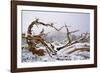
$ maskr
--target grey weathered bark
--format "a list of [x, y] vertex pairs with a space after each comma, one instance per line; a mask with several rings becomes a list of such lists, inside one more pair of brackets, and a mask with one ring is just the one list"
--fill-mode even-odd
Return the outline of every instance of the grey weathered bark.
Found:
[[[50, 48], [42, 37], [43, 35], [47, 35], [48, 34], [44, 33], [44, 29], [41, 29], [43, 30], [39, 33], [41, 34], [35, 35], [32, 36], [32, 31], [31, 31], [33, 26], [35, 25], [39, 26], [37, 25], [42, 25], [48, 27], [48, 26], [53, 28], [57, 30], [58, 31], [59, 31], [64, 27], [62, 27], [59, 29], [57, 29], [57, 28], [53, 26], [53, 22], [52, 24], [46, 24], [42, 22], [39, 22], [39, 19], [37, 19], [34, 21], [29, 25], [27, 33], [28, 33], [27, 37], [26, 41], [27, 39], [27, 43], [30, 49], [33, 51], [36, 51], [36, 44], [33, 43], [32, 40], [35, 40], [37, 44], [40, 43], [46, 47], [49, 51], [55, 53], [54, 49]], [[49, 55], [51, 54], [47, 51], [49, 54]], [[30, 38], [29, 39], [29, 37], [30, 37]], [[33, 49], [34, 49], [35, 50], [33, 50]]]
[[[67, 47], [76, 43], [78, 43], [82, 40], [87, 39], [86, 36], [87, 38], [88, 33], [84, 33], [80, 35], [82, 36], [78, 39], [74, 41], [72, 41], [71, 36], [71, 34], [76, 32], [80, 30], [77, 30], [70, 32], [66, 24], [65, 27], [67, 31], [67, 35], [68, 43], [67, 43], [63, 46], [56, 49], [58, 50], [62, 49], [66, 47]], [[84, 35], [84, 36], [83, 37], [83, 35]]]

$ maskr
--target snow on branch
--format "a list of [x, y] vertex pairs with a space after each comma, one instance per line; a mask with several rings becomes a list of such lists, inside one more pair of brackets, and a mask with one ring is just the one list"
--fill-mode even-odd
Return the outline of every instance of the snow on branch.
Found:
[[79, 43], [81, 41], [86, 40], [90, 37], [89, 36], [88, 34], [90, 33], [85, 32], [87, 33], [82, 33], [80, 37], [81, 38], [79, 38], [76, 40], [72, 41], [72, 37], [71, 34], [76, 32], [80, 30], [70, 31], [72, 32], [70, 32], [66, 24], [65, 27], [67, 31], [66, 33], [68, 41], [64, 46], [57, 48], [57, 50], [59, 50], [72, 45], [76, 43]]

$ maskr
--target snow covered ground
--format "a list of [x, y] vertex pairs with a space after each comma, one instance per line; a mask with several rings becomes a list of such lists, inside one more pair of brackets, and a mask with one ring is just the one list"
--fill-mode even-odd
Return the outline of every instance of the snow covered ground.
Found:
[[[51, 58], [47, 52], [45, 52], [45, 55], [44, 56], [40, 56], [34, 55], [29, 51], [28, 52], [27, 45], [23, 44], [22, 55], [22, 62], [39, 62], [37, 61], [43, 62], [58, 61], [62, 61], [67, 60], [65, 61], [74, 60], [85, 60], [90, 58], [90, 52], [86, 50], [90, 50], [90, 46], [89, 43], [77, 43], [66, 48], [60, 49], [62, 50], [57, 51], [57, 48], [64, 45], [65, 44], [63, 44], [59, 42], [53, 42], [52, 44], [55, 46], [54, 49], [56, 52], [57, 53], [53, 55], [51, 52], [52, 57]], [[36, 49], [44, 49], [46, 51], [46, 49], [43, 45], [42, 47], [41, 44], [37, 46], [39, 47]], [[50, 48], [50, 44], [48, 42], [48, 44]], [[85, 50], [79, 50], [82, 49], [85, 48]]]

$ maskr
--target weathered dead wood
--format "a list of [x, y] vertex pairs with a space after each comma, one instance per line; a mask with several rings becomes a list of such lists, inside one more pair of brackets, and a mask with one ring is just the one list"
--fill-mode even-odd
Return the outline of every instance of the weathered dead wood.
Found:
[[[60, 31], [64, 26], [66, 29], [67, 34], [66, 32], [67, 37], [66, 37], [68, 40], [68, 42], [63, 46], [56, 49], [58, 50], [62, 49], [66, 47], [66, 48], [76, 43], [80, 43], [79, 42], [87, 39], [90, 37], [87, 37], [88, 33], [85, 33], [81, 34], [81, 35], [78, 39], [73, 41], [72, 38], [72, 33], [74, 33], [80, 30], [70, 31], [69, 32], [69, 27], [68, 29], [67, 25], [63, 26], [60, 28], [59, 29], [55, 27], [53, 23], [49, 24], [44, 23], [39, 21], [39, 19], [37, 19], [31, 23], [28, 28], [27, 34], [28, 34], [26, 38], [28, 46], [30, 51], [32, 51], [33, 54], [37, 54], [39, 56], [44, 55], [44, 50], [38, 50], [36, 49], [36, 45], [40, 43], [45, 46], [46, 50], [50, 57], [52, 57], [51, 54], [52, 53], [56, 53], [54, 49], [55, 48], [50, 48], [54, 46], [49, 47], [47, 43], [45, 41], [42, 36], [46, 35], [44, 36], [48, 35], [48, 33], [44, 33], [44, 29], [41, 29], [43, 30], [39, 33], [41, 34], [36, 35], [32, 35], [32, 28], [34, 25], [39, 26], [37, 25], [42, 25], [48, 27], [48, 26], [53, 28], [58, 31]], [[71, 53], [77, 50], [74, 50], [69, 53]], [[81, 49], [76, 49], [79, 50]]]
[[59, 29], [52, 25], [55, 25], [53, 23], [49, 24], [44, 23], [39, 21], [39, 19], [37, 19], [31, 23], [28, 28], [28, 34], [32, 34], [31, 30], [33, 26], [34, 25], [39, 26], [37, 25], [42, 25], [48, 27], [48, 26], [53, 28], [58, 31], [60, 31], [64, 26], [60, 28]]
[[[40, 43], [46, 47], [46, 49], [48, 49], [50, 52], [47, 51], [49, 54], [50, 55], [50, 52], [53, 52], [53, 53], [56, 52], [53, 49], [50, 48], [42, 37], [43, 35], [47, 35], [48, 33], [44, 33], [44, 29], [42, 29], [42, 31], [40, 32], [40, 34], [37, 35], [34, 35], [32, 36], [32, 33], [31, 31], [34, 24], [35, 25], [37, 26], [40, 25], [40, 24], [44, 26], [49, 26], [57, 30], [57, 31], [61, 30], [63, 27], [60, 28], [60, 29], [57, 29], [56, 27], [53, 26], [53, 23], [52, 24], [46, 24], [42, 22], [39, 22], [39, 19], [37, 19], [31, 23], [31, 24], [29, 25], [27, 33], [28, 33], [26, 41], [27, 40], [27, 44], [28, 44], [29, 50], [36, 52], [35, 54], [38, 52], [36, 51], [36, 44], [38, 44]], [[34, 39], [34, 42], [33, 42]], [[34, 42], [36, 42], [34, 43]]]
[[70, 32], [66, 24], [65, 27], [67, 31], [67, 36], [68, 42], [63, 46], [56, 49], [58, 50], [62, 49], [66, 47], [67, 47], [76, 43], [78, 43], [83, 40], [88, 38], [86, 38], [88, 34], [89, 33], [84, 33], [80, 35], [82, 36], [77, 39], [78, 40], [72, 41], [71, 37], [71, 33], [74, 33], [78, 31], [79, 30], [76, 30], [72, 32]]
[[90, 49], [88, 48], [75, 48], [75, 49], [67, 53], [69, 54], [74, 53], [72, 52], [78, 51], [78, 50], [83, 52], [84, 51], [88, 51], [89, 53]]

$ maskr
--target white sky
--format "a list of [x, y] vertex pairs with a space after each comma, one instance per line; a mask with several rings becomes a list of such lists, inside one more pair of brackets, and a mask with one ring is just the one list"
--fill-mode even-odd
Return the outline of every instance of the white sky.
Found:
[[[85, 32], [90, 32], [90, 14], [88, 13], [78, 13], [72, 12], [74, 13], [69, 12], [71, 13], [67, 12], [69, 13], [65, 12], [52, 12], [48, 11], [50, 12], [44, 11], [36, 11], [32, 10], [34, 11], [29, 11], [23, 10], [21, 16], [22, 14], [22, 32], [26, 33], [27, 31], [27, 29], [30, 23], [34, 20], [36, 19], [34, 18], [39, 18], [40, 20], [38, 21], [41, 21], [45, 23], [54, 23], [54, 26], [58, 27], [56, 28], [60, 28], [60, 27], [65, 25], [66, 23], [68, 26], [72, 26], [68, 28], [71, 30], [69, 31], [77, 30], [77, 29], [81, 31], [77, 32], [77, 34], [79, 34]], [[41, 30], [38, 29], [38, 27], [35, 26], [32, 30], [36, 32], [37, 33], [41, 31]], [[51, 32], [52, 31], [51, 28], [46, 28], [48, 27], [45, 28], [46, 32]], [[64, 29], [62, 29], [61, 32], [66, 32], [66, 30]], [[39, 28], [41, 29], [44, 27], [40, 26]]]

